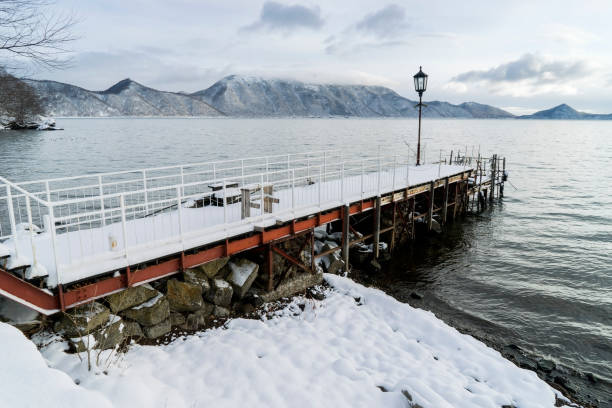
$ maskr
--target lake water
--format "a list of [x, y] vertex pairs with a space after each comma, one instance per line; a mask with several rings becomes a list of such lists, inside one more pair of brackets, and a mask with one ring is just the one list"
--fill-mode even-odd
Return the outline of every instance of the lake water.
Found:
[[[533, 357], [553, 360], [583, 401], [599, 399], [598, 406], [612, 406], [612, 186], [612, 122], [584, 121], [452, 120], [426, 119], [423, 124], [423, 140], [429, 160], [437, 159], [440, 149], [478, 151], [506, 156], [512, 186], [506, 184], [504, 201], [478, 216], [471, 216], [453, 226], [443, 237], [422, 242], [416, 248], [400, 250], [383, 275], [366, 278], [399, 299], [434, 311], [440, 318], [502, 350], [509, 345], [517, 345]], [[60, 119], [58, 125], [67, 129], [60, 132], [0, 132], [0, 175], [16, 181], [231, 158], [339, 148], [376, 149], [378, 145], [416, 143], [416, 120], [393, 119], [377, 120], [353, 119]], [[415, 301], [409, 295], [416, 290], [425, 297]], [[594, 375], [594, 382], [587, 377], [588, 372]]]

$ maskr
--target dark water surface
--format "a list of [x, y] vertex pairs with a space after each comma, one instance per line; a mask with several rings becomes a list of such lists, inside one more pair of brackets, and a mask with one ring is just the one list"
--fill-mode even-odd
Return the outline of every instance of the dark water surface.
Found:
[[[469, 217], [453, 226], [445, 236], [420, 242], [415, 248], [399, 251], [385, 273], [368, 279], [397, 298], [431, 310], [444, 320], [489, 342], [501, 350], [509, 351], [508, 345], [516, 345], [535, 359], [544, 358], [556, 363], [561, 374], [570, 380], [565, 385], [576, 390], [583, 401], [598, 399], [597, 405], [612, 407], [612, 122], [598, 121], [441, 120], [424, 121], [423, 133], [429, 160], [437, 159], [440, 149], [480, 150], [485, 154], [495, 152], [507, 156], [511, 182], [517, 189], [507, 184], [503, 202], [478, 216]], [[102, 171], [123, 170], [234, 157], [352, 147], [366, 149], [407, 140], [414, 148], [416, 121], [410, 120], [313, 119], [65, 119], [57, 122], [67, 130], [60, 132], [0, 132], [0, 175], [18, 181]], [[424, 295], [422, 300], [411, 299], [410, 294], [416, 290]]]

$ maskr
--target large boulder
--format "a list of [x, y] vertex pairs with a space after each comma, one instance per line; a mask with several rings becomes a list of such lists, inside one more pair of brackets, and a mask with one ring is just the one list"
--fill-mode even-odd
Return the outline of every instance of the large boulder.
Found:
[[141, 304], [157, 296], [158, 292], [148, 285], [140, 285], [142, 286], [132, 287], [122, 291], [106, 297], [106, 300], [110, 308], [113, 313], [118, 313], [122, 311]]
[[211, 283], [211, 289], [206, 295], [207, 300], [211, 302], [216, 305], [225, 307], [229, 305], [231, 301], [233, 294], [233, 289], [231, 285], [226, 281], [222, 279], [213, 279]]
[[185, 282], [198, 285], [202, 287], [202, 293], [207, 293], [210, 289], [209, 277], [204, 271], [199, 268], [192, 268], [186, 269], [183, 273], [183, 278]]
[[205, 326], [207, 320], [211, 315], [215, 307], [212, 303], [204, 302], [203, 306], [197, 311], [189, 314], [185, 322], [181, 327], [188, 330], [196, 330], [200, 328]]
[[119, 316], [112, 315], [108, 323], [99, 329], [93, 334], [97, 344], [96, 348], [103, 350], [114, 348], [124, 340], [125, 336], [124, 330], [125, 328], [125, 324]]
[[160, 292], [156, 297], [142, 304], [127, 310], [121, 312], [121, 316], [137, 322], [143, 326], [152, 326], [160, 323], [169, 318], [170, 313], [170, 309], [168, 301]]
[[93, 302], [72, 309], [62, 315], [60, 319], [55, 323], [54, 328], [55, 331], [71, 338], [85, 336], [90, 334], [95, 330], [108, 322], [110, 314], [109, 309], [97, 302]]
[[123, 332], [124, 336], [129, 337], [143, 337], [144, 335], [141, 327], [140, 324], [134, 321], [123, 320], [124, 328], [123, 327]]
[[247, 259], [238, 259], [240, 260], [228, 262], [229, 273], [226, 279], [232, 286], [234, 294], [236, 294], [238, 298], [242, 299], [251, 287], [257, 276], [259, 268], [258, 264]]
[[284, 297], [288, 297], [305, 290], [310, 287], [314, 286], [321, 283], [323, 279], [323, 275], [320, 273], [303, 273], [284, 281], [273, 291], [258, 294], [258, 297], [264, 302], [269, 302], [277, 300]]
[[143, 332], [146, 337], [150, 339], [154, 339], [163, 336], [171, 331], [171, 322], [169, 318], [155, 325], [143, 327]]
[[167, 297], [171, 311], [184, 312], [190, 312], [198, 310], [203, 305], [202, 290], [202, 286], [195, 284], [179, 281], [176, 279], [172, 279], [167, 282]]
[[229, 261], [229, 256], [224, 258], [220, 258], [206, 263], [201, 265], [197, 267], [202, 271], [211, 279], [217, 276], [220, 271]]

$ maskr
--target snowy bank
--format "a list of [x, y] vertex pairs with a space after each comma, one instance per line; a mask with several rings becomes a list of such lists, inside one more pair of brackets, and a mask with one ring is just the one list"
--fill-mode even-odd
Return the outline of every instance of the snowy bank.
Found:
[[112, 407], [111, 403], [100, 393], [77, 386], [69, 376], [58, 370], [49, 368], [34, 344], [30, 341], [17, 329], [5, 323], [0, 323], [0, 407], [63, 407], [67, 408], [98, 407]]
[[[415, 407], [417, 403], [424, 408], [491, 407], [513, 406], [518, 408], [555, 407], [555, 396], [562, 397], [532, 372], [519, 368], [482, 343], [449, 327], [430, 313], [399, 302], [378, 290], [366, 288], [346, 278], [326, 274], [326, 280], [332, 286], [323, 302], [297, 297], [288, 305], [257, 320], [232, 319], [223, 327], [176, 339], [166, 346], [134, 346], [114, 364], [89, 372], [77, 356], [62, 353], [65, 343], [54, 342], [42, 348], [42, 353], [52, 366], [65, 372], [82, 385], [80, 390], [62, 375], [62, 394], [65, 399], [86, 396], [97, 403], [96, 395], [87, 393], [83, 388], [100, 392], [117, 407], [241, 407]], [[60, 375], [56, 370], [40, 370], [42, 360], [32, 345], [20, 337], [10, 355], [27, 354], [29, 360], [36, 359], [39, 372], [21, 375], [18, 364], [10, 369], [11, 376], [0, 383], [9, 389], [0, 391], [0, 399], [17, 390], [15, 398], [27, 396], [38, 397], [33, 393], [8, 385], [33, 375], [42, 382]], [[16, 337], [15, 330], [3, 329], [2, 339]]]

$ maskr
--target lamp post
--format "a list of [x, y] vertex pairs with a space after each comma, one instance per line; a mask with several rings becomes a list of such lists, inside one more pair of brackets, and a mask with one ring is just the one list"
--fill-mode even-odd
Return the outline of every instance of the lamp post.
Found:
[[427, 84], [428, 75], [423, 72], [420, 66], [419, 72], [414, 75], [414, 83], [416, 92], [419, 94], [419, 101], [418, 105], [416, 105], [419, 109], [418, 135], [417, 153], [417, 157], [416, 166], [420, 165], [420, 149], [421, 127], [421, 123], [422, 107], [427, 105], [422, 104], [422, 93], [426, 90]]

